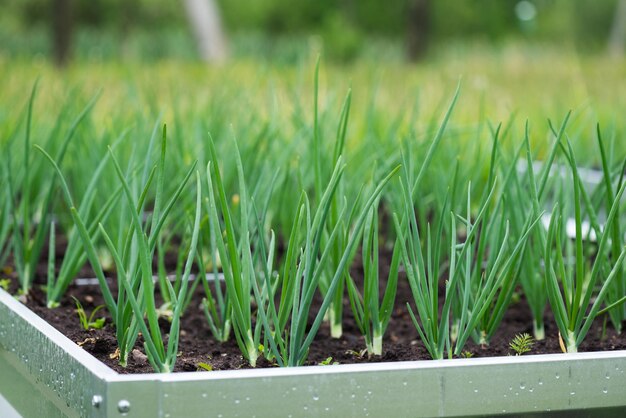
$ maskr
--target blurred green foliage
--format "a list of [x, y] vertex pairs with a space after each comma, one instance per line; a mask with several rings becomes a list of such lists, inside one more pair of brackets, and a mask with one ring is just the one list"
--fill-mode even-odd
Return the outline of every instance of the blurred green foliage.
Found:
[[[375, 39], [387, 39], [402, 44], [406, 36], [410, 17], [408, 13], [410, 0], [385, 1], [381, 0], [293, 0], [289, 2], [282, 0], [217, 0], [222, 14], [225, 26], [232, 39], [243, 33], [254, 39], [307, 39], [311, 34], [321, 41], [326, 55], [339, 60], [349, 60], [362, 53], [365, 45]], [[465, 41], [476, 39], [489, 42], [497, 42], [518, 38], [558, 43], [573, 41], [583, 49], [588, 50], [604, 46], [614, 18], [616, 0], [527, 0], [536, 8], [536, 16], [532, 21], [524, 22], [516, 15], [516, 7], [521, 0], [430, 0], [430, 37], [432, 50], [440, 44], [459, 39]], [[146, 58], [157, 58], [163, 55], [178, 57], [194, 56], [193, 45], [187, 50], [169, 44], [191, 42], [182, 1], [150, 0], [73, 0], [73, 10], [79, 42], [87, 40], [95, 41], [103, 55], [126, 53], [117, 44], [139, 34], [150, 33], [158, 47], [140, 51]], [[53, 1], [45, 0], [5, 0], [0, 18], [0, 53], [48, 53], [47, 34]], [[234, 50], [246, 50], [247, 45], [234, 45]], [[271, 42], [265, 41], [265, 46], [272, 48]], [[90, 50], [86, 55], [99, 53]]]

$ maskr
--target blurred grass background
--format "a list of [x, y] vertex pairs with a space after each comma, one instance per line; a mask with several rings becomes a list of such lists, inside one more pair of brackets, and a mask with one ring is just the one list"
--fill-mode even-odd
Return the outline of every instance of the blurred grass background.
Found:
[[[420, 116], [436, 115], [461, 80], [462, 96], [454, 121], [470, 126], [483, 119], [506, 122], [513, 118], [518, 133], [526, 119], [546, 130], [546, 119], [560, 120], [569, 109], [592, 137], [596, 120], [620, 136], [625, 129], [620, 110], [626, 108], [626, 62], [624, 56], [625, 0], [465, 0], [336, 1], [218, 0], [214, 2], [226, 40], [227, 58], [214, 63], [203, 60], [185, 11], [185, 2], [151, 1], [5, 0], [0, 18], [0, 77], [2, 85], [0, 123], [8, 132], [20, 113], [34, 79], [41, 77], [41, 96], [36, 104], [39, 124], [52, 124], [58, 115], [51, 111], [70, 98], [88, 100], [98, 89], [104, 89], [93, 116], [95, 123], [133, 125], [141, 114], [147, 121], [162, 113], [164, 121], [171, 121], [176, 114], [199, 119], [208, 107], [221, 107], [222, 123], [244, 125], [254, 118], [283, 119], [285, 130], [299, 105], [308, 108], [313, 99], [312, 72], [317, 55], [323, 56], [321, 104], [339, 101], [349, 87], [354, 86], [354, 118], [367, 118], [374, 110], [390, 124], [399, 119], [409, 129], [426, 129], [430, 119], [410, 120], [410, 109], [418, 107]], [[59, 38], [66, 38], [67, 55], [58, 58]], [[616, 143], [625, 150], [624, 140]]]

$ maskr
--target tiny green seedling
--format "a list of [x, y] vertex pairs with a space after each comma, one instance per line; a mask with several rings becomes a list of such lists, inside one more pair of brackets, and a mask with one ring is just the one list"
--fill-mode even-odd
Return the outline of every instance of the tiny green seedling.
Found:
[[172, 307], [170, 303], [165, 303], [156, 309], [157, 314], [159, 318], [163, 318], [167, 320], [167, 321], [171, 323], [172, 321], [173, 311]]
[[327, 357], [327, 358], [319, 363], [318, 364], [318, 365], [323, 366], [333, 365], [337, 365], [340, 363], [336, 361], [335, 360], [334, 362], [332, 357]]
[[363, 349], [358, 351], [356, 350], [348, 350], [345, 352], [347, 355], [351, 355], [356, 358], [361, 359], [365, 357], [368, 353], [367, 348], [365, 348]]
[[5, 279], [0, 279], [0, 288], [1, 288], [6, 291], [9, 291], [10, 279], [8, 278], [3, 278]]
[[201, 362], [197, 363], [197, 371], [213, 371], [213, 369], [212, 365], [209, 364], [204, 362]]
[[535, 342], [533, 337], [527, 333], [521, 333], [523, 334], [518, 334], [513, 338], [509, 344], [510, 348], [514, 351], [516, 356], [519, 356], [531, 351], [533, 346]]
[[95, 318], [96, 313], [100, 310], [106, 306], [104, 305], [100, 305], [95, 308], [88, 317], [82, 305], [76, 297], [71, 297], [74, 299], [76, 306], [76, 311], [78, 315], [81, 326], [84, 330], [95, 329], [102, 329], [105, 323], [105, 318], [103, 317], [96, 319]]
[[460, 357], [463, 358], [472, 358], [474, 354], [472, 352], [465, 350], [460, 353]]

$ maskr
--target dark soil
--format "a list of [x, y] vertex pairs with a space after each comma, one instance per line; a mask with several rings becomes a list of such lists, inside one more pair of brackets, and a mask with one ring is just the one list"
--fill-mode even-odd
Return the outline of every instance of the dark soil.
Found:
[[[405, 277], [401, 275], [399, 282], [395, 309], [383, 342], [383, 355], [369, 358], [364, 352], [365, 344], [352, 316], [348, 300], [344, 300], [344, 332], [340, 339], [330, 338], [328, 325], [322, 326], [310, 349], [307, 365], [319, 364], [332, 356], [332, 361], [341, 364], [417, 360], [429, 360], [429, 354], [419, 339], [406, 308], [406, 303], [412, 300], [410, 289]], [[98, 330], [83, 330], [80, 325], [72, 297], [76, 297], [82, 304], [88, 315], [97, 306], [103, 304], [99, 287], [71, 285], [59, 308], [49, 309], [45, 306], [45, 294], [41, 289], [41, 284], [35, 284], [25, 302], [28, 307], [77, 344], [113, 369], [120, 373], [149, 373], [153, 371], [143, 354], [142, 342], [138, 341], [135, 352], [131, 354], [126, 368], [119, 366], [114, 355], [117, 348], [114, 331], [107, 313], [100, 311], [107, 318], [105, 328]], [[176, 366], [176, 372], [197, 371], [200, 363], [208, 363], [215, 370], [223, 370], [249, 368], [248, 363], [242, 357], [232, 335], [228, 343], [219, 343], [212, 336], [203, 313], [199, 306], [203, 295], [198, 288], [191, 303], [182, 320], [179, 350], [180, 354]], [[508, 345], [515, 335], [526, 332], [532, 335], [532, 318], [526, 301], [522, 297], [510, 306], [496, 334], [488, 346], [480, 346], [470, 340], [464, 349], [474, 357], [505, 356], [515, 354]], [[603, 332], [603, 320], [596, 320], [579, 351], [600, 351], [626, 349], [626, 333], [618, 335], [609, 324]], [[556, 324], [547, 309], [545, 319], [545, 340], [535, 342], [529, 355], [561, 352]], [[275, 367], [275, 365], [261, 358], [256, 367]], [[166, 333], [170, 325], [163, 319], [162, 328]], [[14, 279], [11, 290], [14, 294], [17, 290], [17, 285]], [[42, 283], [44, 279], [42, 274], [35, 282]], [[89, 269], [83, 269], [84, 273], [89, 274]], [[385, 277], [386, 271], [380, 276]]]

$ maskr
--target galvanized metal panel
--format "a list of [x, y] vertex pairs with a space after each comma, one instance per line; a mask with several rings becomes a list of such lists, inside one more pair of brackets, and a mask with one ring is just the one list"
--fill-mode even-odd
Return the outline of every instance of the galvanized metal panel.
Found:
[[[104, 377], [116, 373], [98, 361], [60, 333], [5, 292], [0, 290], [0, 346], [5, 350], [1, 353], [4, 361], [11, 364], [31, 384], [41, 389], [42, 395], [55, 403], [59, 401], [77, 416], [86, 416], [103, 417], [107, 415], [103, 408], [92, 414], [91, 400], [94, 393], [103, 392], [106, 386]], [[5, 380], [4, 372], [1, 380]]]
[[[515, 357], [306, 367], [289, 369], [267, 369], [156, 375], [119, 375], [97, 361], [5, 293], [0, 292], [0, 391], [16, 410], [26, 416], [152, 417], [183, 418], [195, 416], [234, 417], [281, 417], [322, 416], [347, 417], [516, 415], [529, 416], [545, 414], [568, 416], [574, 412], [579, 416], [626, 416], [626, 351]], [[19, 401], [19, 395], [34, 393], [33, 403]], [[42, 416], [41, 411], [52, 412]]]
[[6, 399], [0, 393], [0, 411], [2, 411], [3, 417], [6, 418], [22, 418], [21, 414], [18, 413]]
[[75, 417], [79, 416], [68, 408], [60, 404], [61, 399], [50, 392], [46, 394], [42, 393], [46, 387], [42, 385], [33, 384], [26, 378], [31, 376], [25, 371], [19, 372], [14, 366], [19, 364], [5, 351], [0, 354], [0, 391], [5, 401], [0, 403], [0, 417], [11, 417], [18, 418], [22, 416], [31, 417], [40, 417], [61, 418], [71, 416]]

